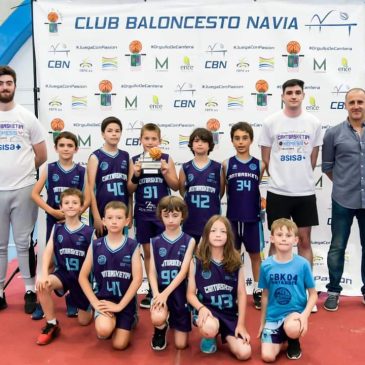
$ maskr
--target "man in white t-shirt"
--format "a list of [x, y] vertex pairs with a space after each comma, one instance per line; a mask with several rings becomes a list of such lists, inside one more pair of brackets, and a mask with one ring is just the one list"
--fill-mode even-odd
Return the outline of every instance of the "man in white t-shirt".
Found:
[[35, 282], [35, 262], [34, 251], [31, 241], [31, 236], [37, 217], [37, 207], [31, 198], [31, 192], [36, 181], [36, 170], [47, 160], [47, 152], [43, 129], [37, 118], [32, 113], [13, 101], [16, 88], [16, 72], [8, 66], [0, 66], [0, 225], [0, 310], [7, 307], [4, 289], [8, 260], [9, 229], [11, 225], [18, 258], [19, 268], [25, 283], [24, 310], [29, 314], [33, 312], [36, 305]]
[[262, 153], [262, 159], [266, 164], [269, 175], [269, 180], [267, 196], [267, 214], [269, 230], [273, 221], [280, 218], [290, 218], [297, 224], [299, 231], [298, 253], [309, 260], [312, 266], [313, 260], [313, 255], [311, 247], [311, 227], [319, 224], [316, 204], [314, 170], [322, 141], [321, 124], [319, 120], [312, 115], [302, 110], [302, 104], [304, 97], [304, 81], [293, 79], [285, 82], [282, 87], [282, 100], [285, 108], [270, 116], [264, 121], [259, 141]]

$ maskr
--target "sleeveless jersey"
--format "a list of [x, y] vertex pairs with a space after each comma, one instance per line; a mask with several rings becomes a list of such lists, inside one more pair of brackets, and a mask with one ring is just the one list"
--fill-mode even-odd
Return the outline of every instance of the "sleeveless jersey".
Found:
[[[147, 174], [142, 171], [134, 197], [135, 201], [134, 216], [148, 221], [153, 221], [157, 220], [156, 213], [156, 209], [159, 202], [162, 197], [166, 196], [171, 194], [170, 189], [163, 176], [161, 172], [151, 174]], [[142, 154], [133, 157], [132, 160], [134, 165], [142, 155]], [[163, 153], [161, 157], [168, 163], [169, 155]]]
[[129, 156], [128, 152], [118, 149], [118, 151], [115, 155], [111, 155], [100, 148], [92, 153], [94, 154], [98, 160], [98, 166], [95, 181], [95, 194], [98, 210], [101, 217], [104, 217], [104, 210], [107, 203], [114, 200], [120, 201], [124, 203], [128, 206], [129, 200], [129, 196], [127, 186], [129, 167]]
[[72, 231], [64, 224], [55, 224], [53, 233], [54, 251], [56, 269], [65, 272], [77, 281], [81, 268], [86, 256], [87, 251], [92, 240], [94, 230], [92, 227], [82, 224], [80, 228]]
[[239, 270], [232, 273], [225, 272], [223, 265], [212, 261], [210, 263], [209, 271], [204, 271], [200, 260], [195, 257], [195, 279], [197, 291], [197, 295], [201, 303], [213, 311], [226, 315], [236, 317], [238, 312], [237, 299], [238, 276]]
[[[192, 238], [184, 232], [182, 232], [176, 239], [172, 241], [166, 237], [164, 233], [151, 239], [153, 254], [157, 276], [159, 291], [164, 290], [172, 281], [180, 271], [189, 243]], [[184, 281], [174, 290], [181, 293], [181, 300], [186, 301], [186, 280], [182, 280]]]
[[60, 201], [60, 196], [62, 192], [68, 188], [76, 188], [82, 191], [84, 190], [85, 180], [85, 168], [79, 164], [75, 164], [70, 170], [64, 170], [58, 161], [48, 164], [48, 170], [46, 184], [45, 184], [47, 192], [47, 204], [55, 209], [59, 209]]
[[[93, 242], [93, 263], [94, 289], [96, 295], [99, 299], [103, 299], [118, 303], [127, 291], [132, 281], [132, 257], [135, 251], [138, 247], [138, 243], [133, 239], [126, 237], [119, 247], [113, 250], [108, 246], [107, 237], [101, 237]], [[135, 302], [133, 299], [125, 309], [130, 310], [133, 315], [135, 311]]]
[[202, 234], [204, 226], [211, 216], [216, 214], [220, 214], [221, 210], [220, 199], [220, 186], [221, 164], [210, 159], [208, 163], [203, 169], [197, 168], [193, 160], [186, 163], [184, 163], [182, 167], [186, 177], [184, 201], [186, 201], [189, 213], [187, 219], [183, 225], [183, 230], [189, 234], [198, 235]]
[[227, 184], [226, 190], [227, 194], [227, 218], [233, 221], [255, 222], [260, 220], [260, 211], [261, 207], [259, 186], [260, 176], [260, 161], [253, 157], [248, 161], [244, 162], [233, 156], [227, 162], [226, 180]]

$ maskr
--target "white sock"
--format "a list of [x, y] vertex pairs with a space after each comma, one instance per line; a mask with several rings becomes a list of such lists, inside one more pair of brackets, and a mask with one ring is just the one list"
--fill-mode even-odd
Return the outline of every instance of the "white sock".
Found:
[[25, 291], [28, 292], [26, 291], [30, 291], [34, 293], [35, 293], [35, 286], [33, 285], [25, 285]]
[[56, 318], [55, 318], [51, 320], [47, 320], [47, 323], [55, 325], [57, 324], [57, 322]]
[[0, 289], [0, 297], [2, 297], [3, 299], [4, 294], [4, 290], [2, 289]]
[[254, 291], [257, 290], [258, 286], [258, 282], [254, 282], [253, 285], [253, 289]]

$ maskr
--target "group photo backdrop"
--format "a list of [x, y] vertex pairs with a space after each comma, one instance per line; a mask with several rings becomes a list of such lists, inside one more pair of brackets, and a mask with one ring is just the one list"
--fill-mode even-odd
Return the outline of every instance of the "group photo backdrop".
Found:
[[[197, 127], [206, 127], [214, 133], [215, 148], [209, 157], [220, 162], [235, 154], [230, 139], [230, 127], [238, 121], [248, 121], [255, 131], [250, 154], [260, 159], [261, 153], [257, 143], [263, 120], [269, 115], [281, 108], [281, 86], [287, 79], [298, 78], [305, 82], [303, 109], [321, 119], [323, 132], [328, 128], [343, 121], [347, 115], [344, 105], [345, 94], [351, 87], [364, 87], [365, 73], [364, 25], [365, 3], [361, 0], [335, 1], [264, 1], [233, 0], [223, 5], [221, 1], [212, 0], [150, 1], [104, 1], [66, 0], [48, 1], [38, 0], [32, 2], [38, 117], [48, 133], [49, 162], [57, 160], [52, 137], [64, 129], [77, 134], [80, 147], [74, 161], [86, 166], [89, 155], [103, 144], [100, 129], [101, 121], [108, 116], [116, 116], [122, 121], [123, 131], [119, 148], [126, 150], [132, 156], [141, 152], [139, 138], [141, 126], [150, 122], [157, 124], [162, 130], [162, 150], [173, 157], [178, 172], [182, 163], [192, 159], [193, 155], [187, 145], [190, 133]], [[315, 170], [317, 203], [321, 225], [312, 229], [312, 244], [314, 256], [313, 270], [317, 290], [324, 291], [328, 281], [327, 254], [331, 237], [330, 227], [332, 182], [321, 172], [321, 160], [320, 155]], [[361, 280], [360, 273], [361, 250], [357, 222], [354, 222], [346, 253], [346, 260], [342, 283], [344, 295], [360, 295]], [[252, 292], [253, 281], [247, 254], [245, 259], [247, 291]], [[262, 196], [265, 197], [268, 177], [264, 176], [261, 187]], [[269, 245], [269, 232], [264, 222], [266, 253]], [[45, 226], [40, 218], [39, 232], [41, 237]], [[222, 201], [222, 210], [225, 214], [226, 197]]]

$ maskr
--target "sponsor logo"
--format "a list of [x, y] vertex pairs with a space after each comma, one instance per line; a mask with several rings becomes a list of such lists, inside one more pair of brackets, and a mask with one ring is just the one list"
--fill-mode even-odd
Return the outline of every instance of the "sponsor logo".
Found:
[[159, 60], [156, 56], [155, 61], [155, 70], [160, 71], [168, 71], [169, 66], [168, 59], [167, 57], [164, 61]]
[[190, 136], [188, 135], [183, 135], [179, 134], [179, 146], [180, 148], [184, 148], [188, 146]]
[[133, 40], [129, 45], [130, 54], [125, 54], [126, 57], [130, 57], [130, 66], [132, 70], [138, 70], [141, 68], [142, 62], [142, 56], [146, 56], [146, 54], [142, 53], [141, 54], [142, 48], [142, 43], [138, 40]]
[[247, 62], [245, 58], [241, 58], [236, 65], [236, 72], [249, 72], [249, 66], [250, 66], [248, 62]]
[[316, 100], [314, 96], [310, 96], [309, 99], [309, 105], [306, 106], [306, 110], [309, 111], [313, 111], [311, 112], [317, 111], [321, 110], [320, 109], [319, 105], [317, 105]]
[[[175, 92], [181, 95], [181, 98], [175, 99], [174, 102], [173, 106], [176, 108], [195, 108], [196, 103], [196, 99], [192, 99], [196, 90], [191, 83], [185, 83], [181, 84], [178, 84], [175, 90]], [[190, 99], [184, 98], [182, 97], [185, 96], [191, 97]]]
[[274, 57], [269, 58], [259, 57], [259, 70], [262, 71], [273, 71], [274, 69], [275, 62]]
[[227, 99], [227, 106], [228, 110], [233, 110], [242, 109], [243, 107], [244, 101], [243, 96], [234, 97], [232, 96], [228, 96]]
[[191, 63], [190, 58], [188, 56], [184, 56], [183, 59], [183, 65], [180, 66], [180, 70], [183, 71], [193, 71], [194, 67]]
[[89, 73], [93, 71], [93, 64], [86, 58], [87, 59], [83, 59], [79, 66], [79, 72], [87, 72]]
[[251, 95], [255, 95], [256, 97], [256, 103], [258, 110], [267, 110], [268, 100], [268, 96], [270, 96], [273, 94], [268, 94], [267, 92], [269, 88], [269, 83], [265, 80], [261, 79], [256, 82], [255, 87], [257, 93], [251, 93]]
[[342, 57], [341, 60], [341, 65], [342, 66], [338, 67], [338, 72], [343, 73], [349, 73], [351, 72], [351, 68], [348, 64], [348, 61], [346, 57]]
[[114, 71], [118, 69], [118, 58], [116, 57], [102, 57], [101, 64], [102, 71], [103, 70], [108, 71]]
[[48, 109], [50, 111], [58, 111], [56, 112], [62, 111], [62, 103], [60, 99], [59, 100], [59, 96], [55, 96], [49, 101], [48, 106], [49, 106]]
[[210, 97], [205, 103], [205, 111], [208, 112], [217, 112], [218, 110], [218, 102], [217, 102], [215, 97]]
[[86, 109], [87, 107], [87, 96], [79, 96], [81, 97], [76, 96], [72, 96], [72, 109], [77, 109], [75, 110], [82, 109]]
[[116, 96], [116, 93], [111, 93], [111, 92], [113, 88], [112, 82], [110, 80], [104, 79], [106, 80], [101, 80], [99, 83], [99, 87], [100, 93], [96, 93], [94, 94], [100, 97], [100, 106], [104, 109], [110, 109], [112, 105], [112, 96]]
[[[69, 56], [70, 50], [65, 43], [59, 43], [51, 45], [48, 52], [52, 54], [53, 57], [64, 57], [68, 58]], [[48, 62], [48, 68], [55, 69], [71, 68], [70, 67], [70, 62], [67, 58], [67, 60], [63, 59], [49, 59]]]
[[298, 22], [296, 17], [289, 17], [285, 16], [285, 17], [281, 16], [263, 17], [258, 16], [256, 17], [248, 16], [246, 28], [249, 29], [253, 28], [254, 29], [271, 29], [276, 30], [281, 29], [279, 30], [288, 29], [298, 29]]
[[152, 98], [152, 104], [149, 105], [150, 110], [162, 110], [163, 106], [163, 105], [159, 103], [159, 99], [157, 95], [153, 95]]
[[125, 99], [124, 106], [126, 110], [137, 110], [138, 100], [136, 95], [133, 99], [131, 98], [125, 97]]
[[58, 28], [62, 23], [62, 17], [60, 13], [56, 10], [52, 9], [47, 15], [47, 22], [43, 23], [47, 25], [48, 25], [48, 30], [51, 35], [57, 35], [58, 33]]
[[313, 58], [313, 71], [316, 72], [321, 73], [325, 73], [326, 71], [326, 58], [322, 59], [324, 60], [318, 61], [317, 59]]
[[[213, 44], [208, 46], [206, 51], [213, 59], [209, 60], [206, 60], [205, 63], [204, 67], [207, 69], [226, 69], [227, 67], [227, 61], [220, 60], [222, 59], [220, 58], [225, 58], [227, 52], [228, 52], [224, 45], [221, 43], [215, 43]], [[218, 57], [221, 59], [214, 59], [215, 57], [216, 58]]]
[[300, 43], [296, 41], [291, 41], [287, 44], [286, 48], [288, 53], [288, 55], [282, 55], [283, 57], [287, 57], [287, 63], [288, 71], [299, 71], [299, 58], [304, 56], [299, 54], [299, 53], [301, 49]]

